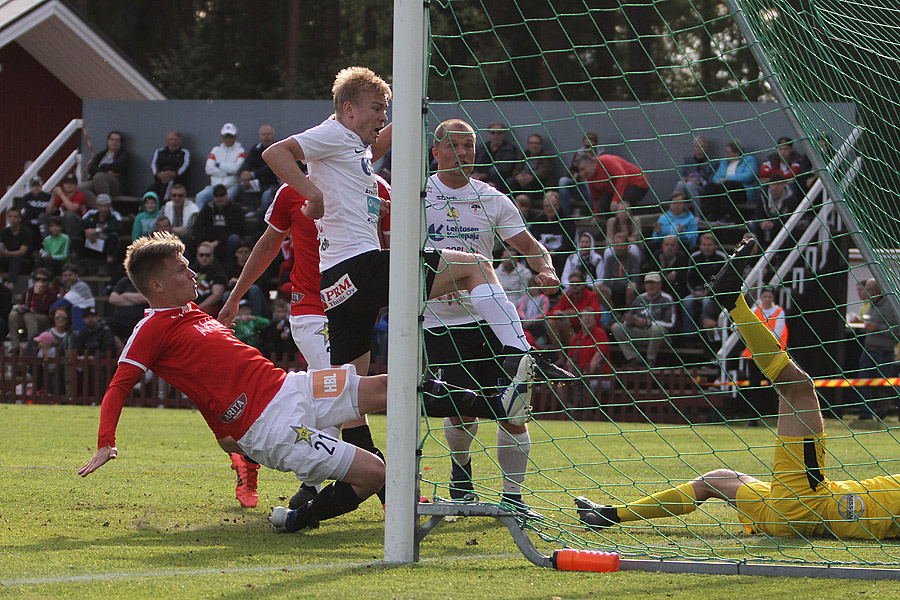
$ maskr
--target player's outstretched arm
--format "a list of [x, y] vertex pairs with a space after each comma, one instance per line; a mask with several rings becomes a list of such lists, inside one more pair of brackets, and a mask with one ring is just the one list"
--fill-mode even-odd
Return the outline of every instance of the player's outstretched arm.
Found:
[[114, 446], [104, 446], [99, 448], [93, 458], [84, 465], [78, 470], [78, 474], [84, 477], [95, 471], [109, 461], [116, 458], [117, 454], [117, 448]]
[[288, 231], [280, 232], [269, 225], [255, 245], [229, 297], [218, 314], [218, 320], [226, 326], [230, 326], [238, 312], [240, 301], [254, 282], [261, 277], [279, 251], [282, 243], [286, 237]]
[[307, 199], [307, 205], [301, 210], [310, 219], [320, 219], [324, 214], [324, 204], [322, 192], [308, 179], [297, 164], [297, 161], [305, 161], [305, 156], [301, 147], [293, 137], [282, 140], [271, 145], [263, 152], [262, 157], [276, 175], [283, 181]]

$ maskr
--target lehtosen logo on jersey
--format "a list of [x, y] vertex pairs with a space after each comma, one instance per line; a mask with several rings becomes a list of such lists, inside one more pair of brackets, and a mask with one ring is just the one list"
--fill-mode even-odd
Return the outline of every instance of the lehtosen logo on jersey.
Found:
[[838, 514], [844, 519], [850, 521], [858, 521], [865, 509], [865, 502], [860, 496], [853, 494], [848, 494], [841, 496], [838, 500]]
[[445, 236], [443, 235], [444, 225], [439, 225], [435, 226], [433, 223], [429, 225], [427, 234], [429, 239], [433, 241], [442, 241]]
[[238, 419], [242, 414], [247, 403], [247, 398], [245, 393], [242, 393], [229, 407], [219, 418], [220, 421], [224, 423], [231, 423]]
[[358, 291], [348, 274], [344, 274], [336, 283], [320, 291], [323, 304], [328, 309], [332, 309], [346, 301]]

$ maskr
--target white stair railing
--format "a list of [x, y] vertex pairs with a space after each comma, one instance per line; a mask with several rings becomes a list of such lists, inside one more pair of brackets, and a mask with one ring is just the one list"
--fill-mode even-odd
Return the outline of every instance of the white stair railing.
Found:
[[[29, 190], [29, 183], [39, 172], [68, 141], [74, 135], [80, 135], [83, 123], [82, 119], [73, 119], [67, 125], [23, 173], [9, 189], [0, 198], [0, 213], [10, 206], [14, 197], [21, 196]], [[76, 149], [67, 157], [63, 163], [45, 183], [45, 188], [50, 189], [59, 181], [68, 169], [80, 165], [81, 159], [80, 155]], [[80, 177], [80, 167], [75, 173]]]

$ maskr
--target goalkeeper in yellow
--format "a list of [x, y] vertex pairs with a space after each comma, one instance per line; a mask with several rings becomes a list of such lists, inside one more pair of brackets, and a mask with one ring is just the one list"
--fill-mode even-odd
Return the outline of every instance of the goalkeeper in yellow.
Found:
[[883, 476], [861, 481], [831, 481], [825, 478], [825, 443], [824, 422], [812, 380], [789, 357], [770, 330], [749, 308], [741, 290], [743, 269], [755, 256], [755, 240], [743, 241], [709, 286], [717, 300], [730, 314], [756, 363], [767, 378], [774, 383], [779, 396], [779, 412], [772, 482], [765, 482], [728, 468], [711, 471], [691, 481], [625, 505], [600, 505], [582, 497], [575, 499], [579, 517], [587, 526], [598, 529], [625, 522], [687, 514], [708, 499], [726, 499], [737, 511], [741, 522], [748, 533], [763, 533], [774, 536], [858, 538], [877, 539], [900, 537], [900, 475]]

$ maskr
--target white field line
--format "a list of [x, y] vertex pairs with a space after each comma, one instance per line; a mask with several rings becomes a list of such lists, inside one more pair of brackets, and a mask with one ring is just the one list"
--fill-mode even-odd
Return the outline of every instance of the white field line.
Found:
[[[193, 576], [215, 574], [232, 574], [307, 571], [351, 568], [392, 566], [380, 561], [336, 562], [335, 563], [229, 568], [186, 569], [109, 573], [10, 580], [0, 580], [0, 587], [13, 586], [40, 585], [63, 583], [86, 583], [124, 579], [136, 579]], [[523, 556], [519, 553], [503, 553], [420, 559], [419, 564], [452, 561], [498, 559]]]

